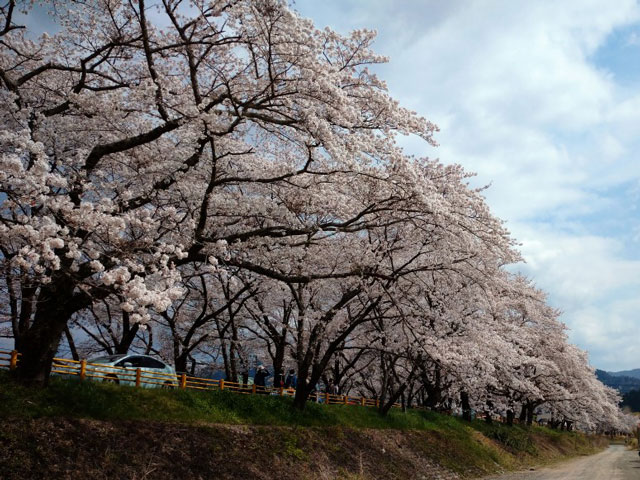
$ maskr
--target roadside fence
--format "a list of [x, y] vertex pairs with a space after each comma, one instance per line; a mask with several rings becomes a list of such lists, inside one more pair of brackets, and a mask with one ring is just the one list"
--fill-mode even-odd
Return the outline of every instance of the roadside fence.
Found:
[[[80, 361], [62, 358], [54, 358], [51, 373], [64, 376], [77, 377], [81, 380], [87, 379], [145, 388], [169, 388], [230, 391], [239, 394], [261, 394], [291, 397], [295, 396], [295, 389], [291, 388], [264, 387], [255, 385], [228, 381], [223, 379], [216, 380], [191, 376], [184, 373], [178, 374], [171, 374], [160, 372], [151, 372], [143, 368], [108, 366], [103, 364], [91, 363], [84, 359]], [[310, 396], [309, 400], [330, 405], [352, 405], [376, 407], [380, 404], [377, 399], [346, 395], [341, 395], [317, 392]], [[0, 350], [0, 369], [16, 370], [19, 361], [20, 353], [15, 350], [10, 351]], [[401, 407], [400, 403], [395, 403], [393, 407]]]
[[[230, 391], [238, 394], [253, 395], [258, 394], [291, 397], [295, 396], [295, 389], [291, 388], [265, 387], [249, 384], [190, 376], [185, 373], [171, 374], [160, 372], [152, 372], [142, 368], [107, 366], [103, 364], [91, 363], [84, 359], [79, 361], [62, 358], [54, 358], [51, 373], [62, 376], [77, 377], [81, 380], [88, 379], [144, 388], [169, 388]], [[343, 405], [377, 407], [380, 405], [378, 399], [355, 396], [315, 392], [310, 396], [308, 400], [329, 405]], [[0, 350], [0, 369], [16, 370], [21, 354], [15, 350], [10, 351]], [[507, 419], [501, 416], [493, 415], [491, 419], [504, 424]], [[476, 418], [485, 418], [485, 414], [477, 413]], [[397, 408], [401, 407], [401, 403], [395, 403], [392, 407]], [[440, 412], [453, 416], [452, 411]], [[514, 423], [519, 423], [518, 419], [514, 419]], [[425, 407], [411, 407], [421, 409]]]

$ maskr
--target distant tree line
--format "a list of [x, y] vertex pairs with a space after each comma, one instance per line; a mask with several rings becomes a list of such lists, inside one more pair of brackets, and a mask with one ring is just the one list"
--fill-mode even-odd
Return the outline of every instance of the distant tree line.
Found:
[[640, 412], [640, 389], [636, 390], [632, 390], [624, 394], [622, 400], [621, 407], [628, 407], [631, 411], [636, 412]]
[[614, 375], [608, 372], [601, 370], [596, 370], [596, 374], [599, 380], [606, 385], [618, 391], [622, 394], [627, 393], [632, 390], [640, 390], [640, 379], [624, 375]]

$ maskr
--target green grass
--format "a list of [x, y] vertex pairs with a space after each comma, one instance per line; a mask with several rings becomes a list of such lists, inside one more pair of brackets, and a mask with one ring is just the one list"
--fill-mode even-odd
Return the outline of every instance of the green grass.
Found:
[[[539, 427], [509, 426], [497, 423], [489, 424], [479, 420], [469, 423], [458, 418], [422, 410], [410, 410], [405, 413], [395, 408], [386, 416], [380, 416], [375, 408], [367, 407], [308, 403], [304, 411], [293, 410], [291, 399], [273, 396], [243, 395], [225, 391], [215, 391], [144, 389], [73, 379], [53, 378], [47, 388], [26, 387], [14, 382], [6, 372], [0, 372], [0, 421], [13, 424], [15, 419], [28, 422], [40, 418], [65, 418], [92, 419], [110, 422], [131, 421], [154, 422], [162, 430], [161, 425], [188, 424], [200, 428], [218, 429], [213, 437], [218, 438], [222, 430], [214, 424], [250, 425], [255, 439], [248, 448], [255, 448], [264, 443], [289, 461], [307, 463], [314, 449], [321, 448], [326, 454], [338, 457], [348, 454], [344, 448], [357, 438], [403, 438], [422, 456], [430, 458], [439, 464], [466, 477], [513, 469], [533, 463], [544, 463], [577, 454], [592, 453], [602, 446], [581, 434], [554, 431]], [[399, 458], [387, 458], [367, 443], [356, 448], [372, 450], [376, 462], [397, 462]], [[390, 463], [387, 470], [394, 471], [398, 466]], [[227, 449], [224, 442], [215, 448]], [[359, 478], [347, 475], [343, 478]]]
[[539, 427], [509, 426], [498, 423], [489, 424], [479, 420], [469, 423], [458, 418], [424, 410], [410, 410], [404, 413], [399, 409], [392, 409], [387, 416], [382, 416], [372, 407], [333, 405], [329, 406], [308, 402], [305, 409], [301, 411], [292, 408], [292, 399], [274, 396], [246, 395], [217, 390], [207, 391], [172, 389], [147, 389], [54, 377], [47, 388], [26, 387], [13, 381], [6, 372], [0, 372], [0, 417], [38, 418], [51, 417], [89, 418], [101, 420], [145, 420], [184, 423], [211, 423], [319, 427], [339, 426], [357, 428], [439, 431], [462, 438], [470, 438], [468, 429], [472, 429], [516, 452], [536, 453], [532, 433], [544, 434], [551, 439], [566, 439], [580, 434], [560, 432]]
[[61, 417], [90, 418], [102, 420], [131, 420], [138, 419], [187, 423], [218, 423], [286, 426], [345, 426], [357, 428], [392, 429], [427, 429], [450, 428], [459, 420], [432, 412], [415, 410], [404, 413], [395, 409], [385, 417], [379, 415], [376, 409], [369, 407], [334, 405], [329, 407], [309, 402], [303, 412], [292, 408], [292, 399], [274, 396], [246, 395], [223, 391], [145, 389], [72, 379], [52, 378], [49, 387], [44, 389], [23, 386], [14, 382], [5, 374], [0, 374], [0, 403], [3, 407], [0, 413], [0, 417]]
[[488, 424], [483, 421], [473, 421], [474, 428], [482, 433], [486, 437], [496, 441], [513, 451], [524, 452], [534, 455], [537, 453], [535, 445], [531, 436], [531, 431], [540, 428], [536, 426], [528, 427], [517, 425], [509, 426], [495, 422]]

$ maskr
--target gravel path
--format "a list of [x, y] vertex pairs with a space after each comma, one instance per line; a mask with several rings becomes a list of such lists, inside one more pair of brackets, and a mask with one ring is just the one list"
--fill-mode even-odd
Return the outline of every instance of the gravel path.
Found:
[[488, 477], [484, 480], [636, 480], [640, 479], [640, 458], [637, 451], [630, 451], [621, 445], [612, 445], [606, 450], [598, 454], [566, 462], [550, 467], [540, 468], [539, 470], [514, 473], [498, 476]]

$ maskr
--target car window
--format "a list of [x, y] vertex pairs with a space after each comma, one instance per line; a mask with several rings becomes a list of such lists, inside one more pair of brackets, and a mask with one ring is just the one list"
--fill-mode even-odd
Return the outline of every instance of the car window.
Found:
[[135, 368], [142, 367], [142, 361], [144, 357], [136, 356], [130, 356], [125, 358], [116, 364], [116, 366], [119, 366], [124, 367], [125, 362], [126, 363], [130, 363], [132, 368], [133, 367]]
[[155, 359], [148, 357], [141, 357], [141, 367], [146, 368], [164, 369], [165, 368], [165, 364]]

